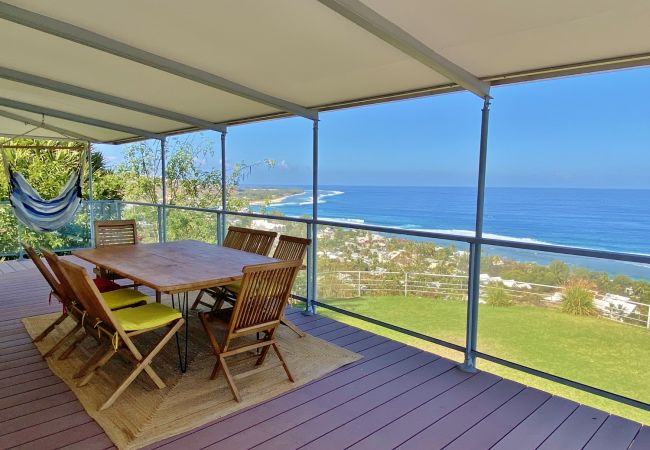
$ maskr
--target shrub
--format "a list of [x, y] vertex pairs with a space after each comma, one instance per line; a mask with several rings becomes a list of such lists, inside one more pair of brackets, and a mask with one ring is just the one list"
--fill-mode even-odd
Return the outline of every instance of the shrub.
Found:
[[508, 293], [502, 285], [492, 285], [487, 287], [486, 292], [486, 303], [492, 306], [503, 307], [512, 306], [514, 302]]
[[590, 285], [586, 280], [580, 279], [575, 279], [567, 282], [564, 287], [562, 305], [562, 311], [570, 314], [584, 316], [593, 316], [597, 315], [597, 311], [594, 305], [593, 298], [593, 293]]

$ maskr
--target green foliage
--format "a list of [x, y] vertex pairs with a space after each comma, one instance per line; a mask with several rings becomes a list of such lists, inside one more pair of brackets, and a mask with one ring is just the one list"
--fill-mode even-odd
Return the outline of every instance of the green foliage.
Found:
[[500, 307], [506, 307], [514, 305], [514, 301], [506, 290], [503, 285], [499, 284], [494, 284], [487, 287], [485, 297], [486, 303], [491, 306]]
[[593, 316], [597, 315], [597, 311], [594, 305], [593, 300], [594, 294], [589, 283], [583, 279], [572, 279], [564, 287], [562, 305], [562, 311], [569, 314], [584, 316]]

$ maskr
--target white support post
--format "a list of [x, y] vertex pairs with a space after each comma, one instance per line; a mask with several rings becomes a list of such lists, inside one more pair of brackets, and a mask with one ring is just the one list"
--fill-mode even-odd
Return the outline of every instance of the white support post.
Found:
[[404, 272], [404, 295], [405, 297], [408, 296], [408, 272]]
[[361, 271], [358, 271], [358, 287], [357, 291], [359, 299], [361, 296]]

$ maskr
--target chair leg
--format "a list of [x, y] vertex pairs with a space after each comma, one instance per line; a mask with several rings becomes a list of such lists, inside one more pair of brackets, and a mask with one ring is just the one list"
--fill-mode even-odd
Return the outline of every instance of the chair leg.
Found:
[[77, 337], [68, 347], [59, 357], [58, 359], [60, 360], [64, 360], [68, 358], [71, 353], [76, 349], [78, 345], [82, 342], [88, 337], [88, 333], [84, 331], [84, 333]]
[[160, 340], [156, 345], [137, 365], [105, 403], [100, 407], [100, 411], [109, 408], [144, 369], [154, 381], [159, 380], [162, 385], [160, 388], [164, 388], [165, 386], [153, 369], [149, 366], [152, 360], [181, 327], [184, 323], [184, 319], [180, 318]]
[[[92, 378], [95, 374], [97, 370], [106, 364], [113, 356], [116, 353], [112, 346], [109, 345], [105, 348], [103, 354], [102, 352], [101, 357], [97, 358], [96, 362], [87, 368], [87, 372], [82, 378], [78, 384], [78, 387], [82, 387], [86, 385]], [[95, 359], [94, 355], [92, 359]]]
[[272, 346], [276, 354], [281, 362], [284, 369], [288, 377], [291, 382], [295, 382], [292, 374], [287, 364], [276, 343], [274, 342]]
[[305, 333], [301, 330], [292, 322], [284, 317], [281, 320], [281, 324], [287, 327], [295, 333], [301, 338], [305, 336]]
[[204, 290], [201, 290], [197, 296], [197, 297], [191, 307], [191, 310], [196, 310], [201, 302], [201, 300], [205, 292]]
[[105, 354], [106, 350], [104, 347], [100, 347], [83, 365], [73, 376], [74, 379], [82, 378], [88, 374], [88, 370], [93, 366], [98, 363], [98, 362], [102, 357]]
[[226, 363], [224, 357], [219, 356], [220, 365], [223, 371], [228, 385], [230, 389], [232, 394], [237, 402], [241, 402], [241, 397], [237, 388], [234, 382], [234, 380]]
[[215, 364], [212, 372], [210, 378], [212, 380], [216, 379], [217, 376], [220, 368], [221, 368], [221, 362], [220, 358], [217, 358], [217, 362]]
[[67, 339], [77, 333], [81, 328], [81, 324], [82, 323], [78, 322], [73, 329], [69, 332], [63, 337], [49, 350], [42, 357], [47, 358], [54, 354], [65, 342]]
[[270, 349], [270, 345], [267, 344], [261, 351], [260, 355], [256, 361], [255, 365], [262, 365], [266, 358], [269, 350]]
[[61, 323], [65, 320], [68, 316], [67, 312], [64, 312], [40, 334], [35, 338], [33, 340], [34, 343], [41, 341]]

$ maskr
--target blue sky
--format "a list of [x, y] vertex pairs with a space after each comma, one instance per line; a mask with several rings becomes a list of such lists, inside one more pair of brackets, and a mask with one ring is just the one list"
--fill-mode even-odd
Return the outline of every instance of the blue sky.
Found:
[[[492, 89], [487, 186], [641, 188], [650, 188], [650, 67], [492, 88]], [[320, 117], [320, 182], [324, 185], [382, 185], [475, 186], [482, 101], [469, 93], [458, 93], [324, 113]], [[233, 127], [229, 130], [227, 163], [252, 162], [270, 158], [276, 161], [275, 169], [257, 167], [245, 182], [254, 185], [307, 185], [311, 183], [311, 122], [299, 117]], [[120, 148], [101, 147], [110, 159], [119, 159]], [[217, 146], [219, 141], [217, 133], [206, 133]], [[220, 164], [216, 154], [212, 164]]]

